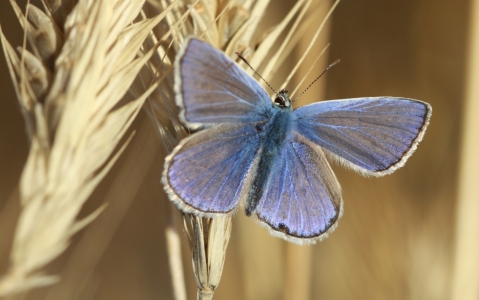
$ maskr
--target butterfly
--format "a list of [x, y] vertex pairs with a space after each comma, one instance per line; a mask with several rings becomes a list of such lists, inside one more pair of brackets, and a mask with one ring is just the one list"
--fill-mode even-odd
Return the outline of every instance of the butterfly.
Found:
[[286, 91], [282, 90], [271, 99], [261, 85], [221, 51], [198, 39], [191, 37], [186, 39], [175, 60], [175, 92], [180, 121], [194, 133], [181, 141], [165, 159], [162, 182], [169, 197], [182, 211], [204, 217], [226, 216], [243, 205], [247, 216], [253, 216], [275, 236], [297, 244], [310, 244], [322, 239], [335, 228], [343, 208], [340, 185], [327, 160], [327, 156], [364, 175], [381, 176], [391, 173], [404, 165], [422, 139], [429, 122], [432, 111], [430, 104], [413, 99], [389, 97], [371, 97], [317, 102], [293, 110], [291, 101]]

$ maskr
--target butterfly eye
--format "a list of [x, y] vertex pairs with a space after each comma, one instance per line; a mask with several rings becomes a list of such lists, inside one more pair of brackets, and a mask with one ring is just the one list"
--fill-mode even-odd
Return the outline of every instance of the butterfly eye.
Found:
[[280, 90], [280, 91], [276, 96], [274, 100], [274, 104], [284, 108], [286, 107], [290, 107], [291, 106], [291, 102], [288, 95], [286, 90], [282, 89], [284, 90]]
[[277, 96], [274, 101], [274, 103], [279, 105], [281, 106], [285, 106], [285, 99], [284, 101], [283, 97], [279, 96]]

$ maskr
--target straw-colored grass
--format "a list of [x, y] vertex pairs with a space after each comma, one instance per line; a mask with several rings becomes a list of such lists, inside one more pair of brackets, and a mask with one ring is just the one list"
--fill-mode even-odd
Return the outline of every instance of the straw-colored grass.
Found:
[[15, 2], [10, 2], [25, 32], [30, 51], [24, 46], [18, 55], [1, 32], [1, 40], [21, 110], [25, 120], [30, 142], [30, 151], [20, 182], [20, 194], [22, 210], [17, 226], [11, 251], [9, 269], [0, 282], [0, 296], [54, 283], [60, 279], [56, 276], [43, 274], [42, 269], [68, 247], [71, 236], [89, 224], [106, 207], [102, 206], [81, 221], [76, 219], [81, 207], [115, 162], [128, 143], [130, 135], [125, 137], [126, 132], [148, 96], [157, 86], [157, 82], [149, 83], [141, 94], [133, 97], [127, 95], [129, 88], [145, 64], [155, 52], [154, 48], [142, 54], [140, 50], [151, 29], [163, 19], [167, 11], [151, 19], [131, 24], [136, 19], [144, 1], [81, 1], [65, 16], [66, 6], [58, 7], [56, 1], [45, 1], [46, 11], [28, 4], [25, 16]]
[[455, 241], [455, 252], [451, 293], [451, 300], [479, 299], [479, 284], [477, 280], [479, 276], [479, 183], [479, 135], [477, 131], [479, 127], [479, 119], [477, 115], [479, 108], [479, 12], [479, 0], [471, 1], [470, 19], [472, 19], [469, 34], [468, 64], [464, 113], [462, 128], [463, 135], [459, 176], [458, 197], [458, 204], [456, 217], [457, 223]]

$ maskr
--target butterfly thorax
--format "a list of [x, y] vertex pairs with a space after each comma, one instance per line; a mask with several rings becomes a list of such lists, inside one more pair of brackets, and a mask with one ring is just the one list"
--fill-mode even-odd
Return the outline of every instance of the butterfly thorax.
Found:
[[263, 141], [262, 146], [259, 150], [258, 162], [256, 165], [256, 171], [251, 183], [251, 187], [248, 194], [246, 206], [246, 215], [251, 215], [255, 210], [262, 196], [271, 175], [274, 176], [272, 168], [274, 162], [281, 154], [281, 149], [284, 149], [283, 144], [288, 142], [291, 139], [293, 130], [296, 125], [296, 117], [291, 109], [290, 102], [288, 106], [279, 105], [275, 102], [272, 106], [269, 112], [270, 116], [265, 123], [259, 123], [256, 127]]

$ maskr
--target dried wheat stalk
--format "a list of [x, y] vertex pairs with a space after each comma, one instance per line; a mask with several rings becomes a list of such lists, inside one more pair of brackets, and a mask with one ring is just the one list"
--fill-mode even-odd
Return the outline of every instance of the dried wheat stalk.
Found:
[[9, 269], [0, 282], [0, 296], [28, 290], [35, 287], [49, 285], [59, 280], [57, 276], [43, 275], [40, 270], [65, 250], [71, 237], [93, 220], [101, 212], [103, 206], [82, 220], [76, 220], [79, 211], [86, 200], [114, 163], [130, 140], [124, 135], [148, 96], [158, 85], [158, 81], [150, 81], [136, 97], [128, 96], [129, 88], [140, 71], [156, 51], [154, 47], [145, 53], [139, 50], [151, 31], [166, 15], [168, 8], [154, 18], [134, 23], [144, 4], [144, 0], [126, 0], [106, 1], [80, 0], [73, 8], [60, 1], [44, 0], [44, 11], [29, 4], [25, 16], [14, 0], [10, 2], [26, 33], [31, 52], [24, 45], [17, 54], [0, 31], [0, 37], [20, 106], [25, 119], [30, 142], [30, 152], [21, 177], [20, 188], [22, 211], [17, 226], [11, 252]]
[[452, 286], [450, 298], [454, 300], [463, 299], [479, 299], [479, 286], [477, 282], [479, 275], [479, 258], [478, 254], [479, 244], [477, 237], [479, 233], [479, 188], [476, 183], [479, 175], [479, 160], [477, 154], [479, 147], [479, 138], [477, 130], [479, 124], [477, 116], [479, 109], [478, 101], [479, 91], [477, 83], [479, 79], [479, 0], [471, 1], [470, 19], [471, 21], [469, 34], [468, 67], [466, 82], [464, 116], [462, 122], [463, 129], [462, 133], [461, 158], [459, 173], [458, 193], [456, 219], [455, 251], [452, 278]]

